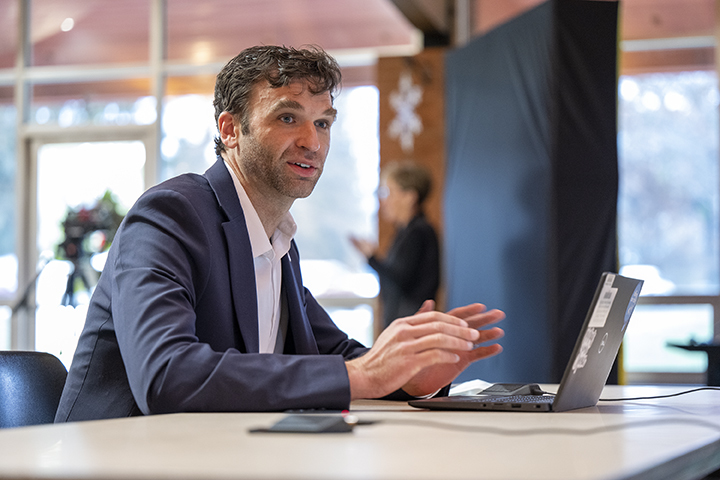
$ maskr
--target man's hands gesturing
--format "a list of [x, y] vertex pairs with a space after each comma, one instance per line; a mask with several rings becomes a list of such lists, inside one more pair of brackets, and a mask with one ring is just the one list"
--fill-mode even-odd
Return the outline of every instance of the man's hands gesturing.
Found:
[[372, 348], [363, 356], [346, 362], [352, 399], [382, 397], [402, 387], [410, 395], [419, 396], [431, 394], [448, 384], [472, 362], [500, 353], [503, 347], [495, 343], [478, 347], [474, 346], [502, 338], [504, 332], [498, 327], [480, 329], [504, 319], [504, 313], [498, 310], [487, 311], [483, 304], [473, 304], [457, 308], [445, 313], [433, 311], [434, 301], [426, 301], [416, 315], [396, 320], [380, 335]]

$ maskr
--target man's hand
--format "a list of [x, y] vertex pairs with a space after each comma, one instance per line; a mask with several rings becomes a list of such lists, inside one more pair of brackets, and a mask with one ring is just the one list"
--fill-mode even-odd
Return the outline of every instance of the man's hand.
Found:
[[363, 356], [346, 362], [350, 383], [352, 399], [382, 397], [402, 387], [407, 393], [417, 396], [431, 394], [449, 383], [472, 362], [501, 352], [502, 348], [496, 344], [478, 347], [474, 345], [500, 339], [503, 335], [501, 328], [479, 329], [504, 319], [504, 313], [498, 310], [486, 311], [485, 305], [473, 304], [444, 313], [432, 311], [435, 302], [427, 301], [416, 315], [395, 320], [381, 334], [372, 348]]
[[[424, 396], [435, 392], [451, 382], [468, 366], [475, 361], [495, 355], [502, 351], [502, 347], [497, 342], [488, 345], [478, 346], [467, 352], [457, 352], [461, 359], [456, 364], [440, 364], [425, 368], [421, 371], [402, 387], [404, 391], [415, 396]], [[480, 329], [486, 326], [496, 323], [505, 318], [505, 314], [499, 310], [486, 311], [486, 307], [481, 304], [472, 304], [451, 310], [448, 314], [465, 320], [470, 328], [479, 329], [480, 338], [475, 341], [476, 345], [497, 340], [505, 334], [500, 328]], [[419, 311], [434, 307], [434, 303], [426, 302]]]

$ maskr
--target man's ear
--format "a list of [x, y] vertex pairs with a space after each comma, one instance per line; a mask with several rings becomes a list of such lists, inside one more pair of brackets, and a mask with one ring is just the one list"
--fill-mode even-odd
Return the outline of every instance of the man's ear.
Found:
[[218, 129], [220, 138], [222, 142], [226, 147], [231, 149], [237, 147], [241, 128], [239, 122], [233, 115], [226, 111], [220, 114], [218, 118]]

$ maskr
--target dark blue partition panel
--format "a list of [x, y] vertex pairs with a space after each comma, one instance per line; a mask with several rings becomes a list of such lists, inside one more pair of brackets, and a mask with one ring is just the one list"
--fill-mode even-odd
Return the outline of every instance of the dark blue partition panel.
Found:
[[448, 53], [446, 60], [446, 92], [447, 164], [444, 205], [446, 278], [448, 306], [453, 307], [478, 301], [505, 311], [508, 318], [501, 324], [507, 334], [502, 342], [505, 353], [470, 366], [458, 380], [479, 378], [490, 381], [549, 381], [551, 340], [548, 329], [549, 263], [548, 257], [551, 220], [551, 183], [552, 179], [550, 125], [551, 56], [553, 49], [553, 8], [547, 2], [459, 49]]
[[445, 190], [445, 259], [448, 306], [453, 307], [479, 301], [506, 311], [504, 354], [472, 365], [458, 379], [480, 378], [490, 381], [533, 382], [559, 382], [601, 273], [616, 270], [617, 151], [616, 116], [617, 1], [553, 0], [545, 3], [446, 56], [446, 120], [447, 166]]

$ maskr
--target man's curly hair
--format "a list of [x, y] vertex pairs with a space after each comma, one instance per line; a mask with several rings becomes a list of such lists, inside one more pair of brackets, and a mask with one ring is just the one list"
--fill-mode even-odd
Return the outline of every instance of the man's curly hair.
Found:
[[[252, 88], [258, 81], [266, 80], [272, 88], [286, 86], [295, 80], [303, 80], [308, 82], [311, 94], [330, 92], [331, 100], [341, 81], [341, 72], [338, 63], [320, 47], [315, 46], [299, 49], [282, 46], [254, 46], [244, 50], [226, 64], [217, 76], [214, 94], [215, 121], [216, 125], [220, 114], [226, 111], [234, 116], [239, 116], [243, 134], [249, 133], [249, 102]], [[225, 148], [220, 138], [215, 137], [215, 152], [218, 156]]]

